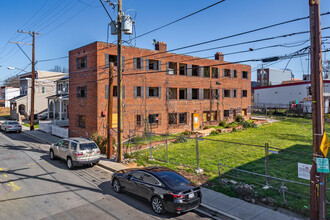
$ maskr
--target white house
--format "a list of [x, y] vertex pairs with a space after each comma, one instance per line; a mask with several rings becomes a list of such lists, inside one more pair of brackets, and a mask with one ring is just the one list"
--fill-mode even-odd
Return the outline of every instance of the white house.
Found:
[[[67, 75], [67, 73], [52, 72], [46, 71], [41, 71], [37, 70], [35, 74], [35, 93], [34, 114], [46, 112], [48, 108], [48, 101], [47, 97], [51, 96], [56, 94], [56, 85], [55, 81]], [[12, 119], [20, 120], [22, 116], [28, 117], [31, 113], [31, 90], [32, 84], [31, 73], [28, 73], [20, 75], [20, 95], [10, 100], [10, 114]]]
[[[302, 103], [306, 102], [306, 106], [308, 101], [311, 97], [311, 85], [310, 81], [304, 81], [302, 82], [296, 82], [288, 84], [275, 85], [262, 87], [258, 87], [254, 88], [254, 107], [265, 107], [270, 108], [274, 107], [281, 108], [289, 108], [289, 102], [296, 101], [296, 103]], [[324, 80], [323, 87], [324, 94], [325, 100], [325, 107], [328, 106], [328, 98], [330, 95], [330, 80]]]
[[289, 81], [293, 78], [292, 71], [290, 70], [286, 70], [269, 68], [266, 68], [262, 69], [258, 69], [257, 72], [257, 78], [258, 86], [278, 85], [282, 83], [282, 81]]
[[7, 86], [3, 86], [2, 88], [1, 86], [1, 98], [4, 102], [4, 107], [10, 107], [10, 99], [14, 98], [20, 95], [20, 89], [18, 88], [11, 87]]

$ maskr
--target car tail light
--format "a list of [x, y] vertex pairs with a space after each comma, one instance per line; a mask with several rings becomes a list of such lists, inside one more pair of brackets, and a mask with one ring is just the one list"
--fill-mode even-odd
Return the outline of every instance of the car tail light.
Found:
[[180, 194], [175, 194], [170, 192], [171, 195], [175, 198], [184, 198], [184, 195]]
[[83, 152], [76, 152], [75, 155], [78, 156], [83, 156]]
[[8, 128], [12, 128], [12, 126], [8, 126]]
[[21, 127], [21, 125], [20, 125], [17, 127]]
[[100, 152], [100, 150], [97, 150], [98, 155]]

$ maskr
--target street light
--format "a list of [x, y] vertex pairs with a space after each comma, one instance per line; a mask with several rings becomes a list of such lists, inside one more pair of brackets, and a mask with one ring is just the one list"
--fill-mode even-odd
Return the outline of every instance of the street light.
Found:
[[29, 72], [19, 68], [13, 67], [7, 67], [7, 69], [12, 70], [16, 70], [14, 69], [18, 70], [28, 73], [29, 73]]

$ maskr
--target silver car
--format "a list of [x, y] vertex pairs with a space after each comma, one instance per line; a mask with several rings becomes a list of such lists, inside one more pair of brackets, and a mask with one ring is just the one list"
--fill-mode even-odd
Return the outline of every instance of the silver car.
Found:
[[52, 144], [49, 152], [49, 156], [51, 160], [58, 158], [66, 160], [67, 167], [72, 170], [75, 166], [79, 166], [89, 164], [93, 166], [99, 162], [100, 158], [100, 150], [98, 146], [91, 139], [85, 138], [79, 137], [81, 138], [69, 138], [63, 139], [56, 143], [57, 144]]
[[1, 124], [0, 128], [7, 133], [8, 132], [21, 132], [22, 130], [22, 126], [16, 121], [5, 121], [5, 122]]

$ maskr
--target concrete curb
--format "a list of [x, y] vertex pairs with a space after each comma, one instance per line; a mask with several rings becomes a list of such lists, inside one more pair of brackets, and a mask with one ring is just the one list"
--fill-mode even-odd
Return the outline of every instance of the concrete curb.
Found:
[[209, 217], [225, 220], [242, 220], [242, 219], [225, 212], [216, 209], [208, 205], [202, 203], [196, 210], [198, 212], [200, 212], [204, 214], [205, 212], [211, 216]]
[[112, 172], [116, 172], [117, 170], [114, 169], [99, 162], [99, 163], [96, 164], [96, 165], [101, 167]]

